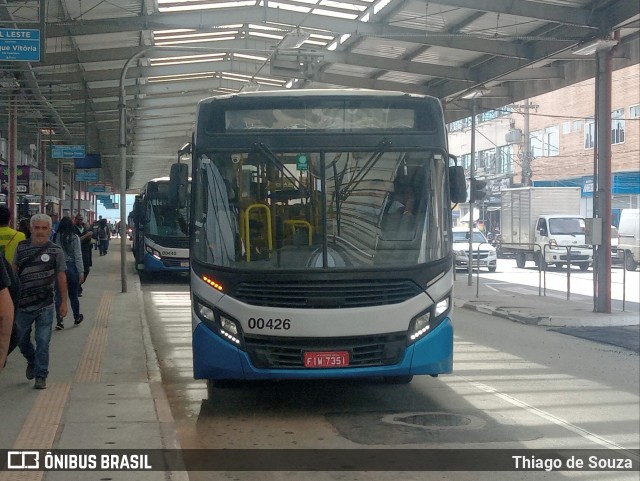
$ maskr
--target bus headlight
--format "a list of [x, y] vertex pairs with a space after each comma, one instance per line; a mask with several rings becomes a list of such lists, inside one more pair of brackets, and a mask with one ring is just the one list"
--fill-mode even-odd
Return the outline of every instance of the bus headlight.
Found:
[[236, 321], [220, 311], [208, 305], [196, 297], [194, 297], [194, 310], [199, 319], [212, 331], [235, 346], [242, 346], [242, 339], [241, 330], [237, 321]]
[[450, 310], [450, 293], [448, 295], [433, 305], [428, 309], [419, 314], [412, 319], [409, 326], [408, 335], [408, 344], [411, 344], [423, 337], [440, 323], [446, 316]]
[[159, 260], [161, 260], [161, 256], [160, 252], [147, 245], [145, 246], [145, 250], [155, 258]]

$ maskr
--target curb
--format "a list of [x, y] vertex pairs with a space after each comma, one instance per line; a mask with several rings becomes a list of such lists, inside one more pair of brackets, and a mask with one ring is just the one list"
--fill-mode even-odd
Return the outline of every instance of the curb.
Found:
[[454, 301], [454, 305], [457, 307], [482, 313], [483, 314], [489, 315], [529, 325], [539, 325], [542, 323], [551, 323], [551, 316], [546, 316], [528, 315], [515, 312], [506, 311], [500, 308], [496, 308], [485, 304], [477, 304], [467, 301]]

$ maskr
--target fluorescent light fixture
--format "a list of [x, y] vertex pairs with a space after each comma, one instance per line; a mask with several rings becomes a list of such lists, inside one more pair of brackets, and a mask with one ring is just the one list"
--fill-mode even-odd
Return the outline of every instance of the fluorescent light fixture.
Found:
[[480, 97], [487, 95], [489, 92], [488, 88], [482, 87], [478, 87], [469, 90], [463, 94], [461, 96], [462, 99], [472, 99]]
[[288, 48], [295, 49], [301, 47], [304, 42], [310, 38], [310, 33], [306, 32], [299, 28], [289, 32], [285, 35], [280, 43], [279, 42], [278, 48], [286, 49]]
[[585, 56], [592, 55], [599, 51], [608, 50], [612, 48], [618, 44], [618, 40], [610, 39], [597, 39], [578, 45], [572, 52], [576, 55]]

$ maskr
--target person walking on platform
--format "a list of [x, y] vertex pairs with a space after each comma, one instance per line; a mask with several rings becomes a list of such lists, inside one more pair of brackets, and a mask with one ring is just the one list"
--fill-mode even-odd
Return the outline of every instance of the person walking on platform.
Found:
[[10, 264], [13, 260], [16, 248], [19, 242], [25, 240], [25, 234], [10, 227], [9, 224], [11, 217], [11, 211], [6, 205], [0, 205], [0, 255], [4, 255], [4, 256]]
[[102, 256], [106, 255], [108, 251], [109, 241], [111, 236], [109, 227], [106, 219], [101, 219], [99, 223], [98, 232], [98, 238], [100, 255]]
[[[54, 242], [61, 247], [65, 255], [66, 267], [67, 289], [72, 310], [74, 317], [74, 324], [77, 325], [83, 321], [83, 316], [80, 312], [80, 306], [78, 296], [80, 286], [84, 281], [84, 267], [80, 239], [76, 233], [73, 223], [70, 217], [63, 217], [60, 222], [58, 231], [54, 237]], [[58, 313], [55, 329], [60, 330], [64, 329], [63, 317]], [[56, 307], [59, 307], [62, 300], [60, 289], [56, 289]]]
[[92, 231], [87, 224], [84, 223], [82, 215], [77, 215], [75, 219], [75, 224], [74, 226], [76, 235], [80, 238], [81, 246], [82, 258], [84, 270], [84, 280], [79, 287], [78, 296], [82, 297], [83, 287], [82, 283], [86, 282], [92, 263]]
[[[49, 364], [49, 346], [51, 338], [54, 315], [54, 285], [57, 284], [62, 300], [58, 309], [59, 316], [64, 317], [67, 313], [67, 302], [66, 263], [64, 253], [60, 247], [49, 240], [51, 232], [51, 218], [45, 214], [36, 214], [30, 219], [31, 238], [18, 244], [12, 267], [18, 275], [21, 287], [16, 314], [16, 326], [18, 333], [20, 350], [27, 361], [26, 377], [30, 380], [36, 378], [34, 388], [45, 390]], [[35, 349], [31, 341], [30, 331], [34, 324]]]
[[[12, 270], [11, 266], [17, 245], [25, 239], [25, 234], [21, 231], [12, 229], [9, 225], [11, 217], [11, 211], [6, 205], [0, 205], [0, 257], [4, 257], [5, 270]], [[14, 350], [18, 343], [18, 338], [17, 329], [13, 327], [15, 323], [14, 312], [16, 306], [12, 303], [13, 309], [11, 313], [11, 324], [9, 327], [10, 340], [8, 345], [8, 349], [5, 353], [4, 358], [2, 356], [2, 349], [0, 349], [0, 369], [4, 366], [7, 356]], [[14, 299], [18, 288], [20, 287], [14, 272], [8, 272], [9, 278], [10, 284], [9, 291]], [[1, 326], [0, 328], [0, 338], [3, 335]]]
[[29, 218], [22, 218], [19, 222], [17, 228], [18, 231], [23, 233], [24, 234], [26, 239], [29, 239], [31, 234], [30, 231], [30, 222]]
[[52, 240], [58, 229], [60, 221], [58, 215], [59, 214], [53, 213], [51, 214], [52, 224], [50, 238]]

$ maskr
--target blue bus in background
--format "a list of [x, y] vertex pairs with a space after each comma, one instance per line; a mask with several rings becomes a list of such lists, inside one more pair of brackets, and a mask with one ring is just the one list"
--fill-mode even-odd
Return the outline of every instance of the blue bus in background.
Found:
[[188, 234], [189, 212], [189, 202], [179, 208], [170, 205], [168, 196], [169, 188], [169, 176], [150, 180], [143, 187], [140, 194], [136, 196], [131, 217], [132, 231], [132, 247], [138, 272], [144, 277], [147, 273], [160, 272], [182, 272], [187, 273], [189, 269], [189, 241]]

